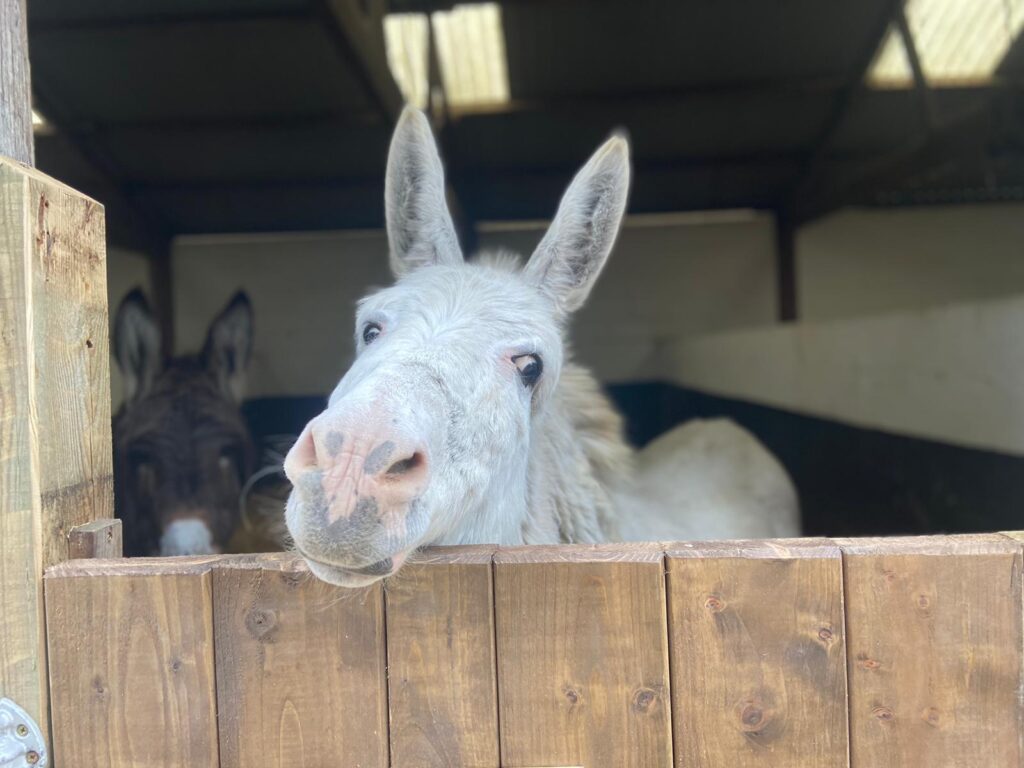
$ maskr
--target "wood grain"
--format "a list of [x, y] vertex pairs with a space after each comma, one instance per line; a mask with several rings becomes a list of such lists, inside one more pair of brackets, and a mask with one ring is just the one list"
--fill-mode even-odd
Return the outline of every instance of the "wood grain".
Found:
[[0, 108], [0, 155], [12, 158], [27, 165], [34, 165], [34, 150], [32, 124], [30, 70], [28, 48], [26, 0], [0, 0]]
[[822, 540], [687, 545], [667, 551], [668, 585], [675, 748], [677, 765], [688, 768], [749, 767], [767, 768], [840, 767], [848, 765], [846, 678], [841, 558], [839, 548]]
[[294, 559], [267, 557], [215, 568], [214, 573], [217, 679], [222, 767], [344, 766], [354, 768], [385, 768], [388, 764], [387, 700], [382, 589], [379, 584], [364, 590], [343, 590], [318, 582]]
[[876, 767], [1011, 766], [1021, 765], [1021, 700], [1022, 680], [1021, 545], [999, 535], [958, 537], [930, 537], [911, 540], [889, 539], [841, 540], [845, 574], [850, 697], [851, 764]]
[[70, 533], [68, 550], [70, 559], [118, 558], [122, 557], [123, 552], [122, 543], [122, 522], [117, 519], [101, 519], [73, 528]]
[[425, 552], [420, 562], [406, 565], [398, 576], [388, 581], [386, 601], [391, 749], [391, 768], [439, 768], [456, 765], [465, 768], [499, 768], [499, 757], [494, 632], [492, 561], [493, 547], [453, 547]]
[[[623, 548], [619, 552], [603, 551], [600, 558], [567, 561], [559, 551], [549, 552], [549, 561], [528, 562], [518, 553], [495, 553], [495, 601], [502, 766], [584, 765], [588, 768], [652, 768], [672, 765], [672, 748], [665, 590], [662, 556], [653, 556], [649, 548]], [[533, 552], [535, 560], [545, 553]]]
[[0, 691], [20, 704], [46, 729], [47, 717], [46, 667], [43, 628], [42, 574], [45, 567], [67, 557], [68, 530], [97, 517], [113, 517], [103, 210], [97, 203], [33, 170], [0, 157], [0, 489], [0, 653]]
[[80, 768], [137, 768], [181, 766], [217, 768], [218, 758], [214, 671], [211, 579], [209, 572], [197, 569], [191, 572], [138, 576], [46, 575], [46, 604], [55, 764]]

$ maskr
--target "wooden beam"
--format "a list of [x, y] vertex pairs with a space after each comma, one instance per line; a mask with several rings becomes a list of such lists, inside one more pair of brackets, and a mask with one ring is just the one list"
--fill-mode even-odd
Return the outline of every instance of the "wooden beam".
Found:
[[934, 129], [936, 122], [936, 110], [933, 97], [923, 70], [914, 36], [908, 22], [905, 10], [902, 4], [897, 8], [895, 16], [895, 24], [903, 42], [909, 63], [913, 74], [915, 93], [919, 101], [924, 129], [928, 134]]
[[829, 149], [844, 120], [864, 87], [864, 82], [877, 51], [897, 12], [902, 8], [904, 0], [889, 0], [876, 20], [847, 82], [834, 99], [833, 106], [812, 146], [812, 151], [799, 177], [787, 207], [791, 209], [799, 206], [804, 199], [812, 193], [821, 173]]
[[74, 528], [70, 533], [69, 540], [69, 559], [106, 559], [122, 557], [123, 551], [122, 520], [106, 518], [96, 520]]
[[5, 156], [29, 165], [34, 165], [30, 76], [27, 30], [27, 13], [25, 0], [0, 0], [0, 156]]
[[785, 212], [777, 212], [775, 219], [776, 269], [778, 313], [780, 322], [791, 322], [798, 319], [798, 296], [795, 239], [795, 229], [791, 220]]
[[24, 708], [48, 732], [48, 696], [42, 587], [44, 568], [68, 557], [68, 534], [74, 527], [96, 519], [113, 517], [110, 400], [104, 212], [98, 203], [28, 167], [0, 158], [0, 491], [0, 693]]
[[361, 81], [369, 97], [377, 106], [383, 116], [392, 121], [397, 119], [404, 101], [391, 73], [387, 61], [384, 41], [383, 20], [386, 4], [381, 0], [319, 0], [314, 6], [318, 15], [323, 18], [343, 62]]

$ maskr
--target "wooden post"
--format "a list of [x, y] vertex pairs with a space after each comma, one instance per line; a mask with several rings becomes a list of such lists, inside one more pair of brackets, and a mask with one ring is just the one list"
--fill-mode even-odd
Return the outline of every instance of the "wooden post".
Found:
[[0, 156], [6, 156], [28, 165], [34, 165], [31, 98], [27, 36], [27, 16], [25, 0], [0, 0]]
[[[0, 157], [0, 695], [16, 701], [48, 732], [47, 681], [42, 585], [43, 569], [67, 558], [69, 530], [90, 520], [113, 517], [107, 307], [104, 215], [102, 205], [20, 163]], [[2, 37], [11, 33], [0, 24], [0, 60], [8, 55]], [[0, 9], [9, 9], [7, 0], [0, 0]], [[0, 103], [0, 115], [9, 106]]]

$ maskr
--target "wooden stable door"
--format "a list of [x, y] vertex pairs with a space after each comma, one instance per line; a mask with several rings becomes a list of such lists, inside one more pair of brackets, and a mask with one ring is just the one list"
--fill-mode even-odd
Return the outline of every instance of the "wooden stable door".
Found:
[[1006, 535], [905, 539], [823, 540], [519, 548], [461, 547], [431, 550], [384, 586], [342, 591], [318, 582], [292, 555], [73, 561], [53, 567], [45, 577], [55, 759], [59, 766], [118, 768], [156, 766], [286, 766], [524, 768], [649, 768], [1009, 767], [1021, 765], [1022, 543]]

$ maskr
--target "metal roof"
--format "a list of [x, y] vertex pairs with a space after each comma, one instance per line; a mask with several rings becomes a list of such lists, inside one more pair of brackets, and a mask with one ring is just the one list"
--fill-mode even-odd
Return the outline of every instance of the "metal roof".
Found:
[[[992, 82], [952, 88], [870, 90], [864, 86], [867, 73], [902, 4], [893, 0], [763, 2], [522, 0], [501, 3], [510, 100], [475, 111], [454, 106], [437, 113], [440, 142], [462, 222], [549, 217], [572, 173], [609, 131], [624, 126], [633, 141], [636, 174], [630, 206], [635, 213], [739, 207], [773, 209], [801, 222], [848, 202], [887, 204], [934, 200], [935, 195], [1004, 198], [1023, 186], [1020, 81], [1024, 59], [1019, 41], [1010, 49]], [[37, 165], [107, 202], [113, 240], [135, 245], [181, 233], [377, 227], [383, 223], [383, 175], [390, 130], [402, 98], [387, 66], [382, 19], [387, 12], [430, 13], [453, 3], [417, 0], [29, 0], [30, 53], [36, 105], [55, 129], [37, 137]]]

